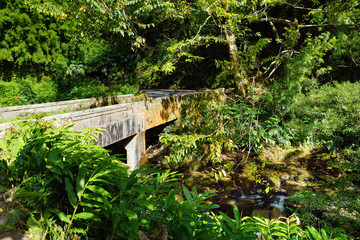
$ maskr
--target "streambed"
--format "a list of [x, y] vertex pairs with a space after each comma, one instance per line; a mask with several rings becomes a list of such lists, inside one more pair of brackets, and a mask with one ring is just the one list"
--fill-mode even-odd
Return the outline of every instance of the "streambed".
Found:
[[[298, 159], [299, 155], [294, 159], [294, 155], [289, 158], [279, 158], [277, 154], [275, 161], [273, 160], [281, 170], [277, 169], [268, 170], [272, 173], [266, 177], [263, 173], [262, 181], [253, 179], [250, 172], [252, 166], [243, 166], [228, 172], [225, 176], [220, 177], [216, 177], [214, 169], [211, 167], [200, 166], [196, 169], [189, 170], [189, 168], [176, 169], [183, 173], [182, 184], [189, 189], [196, 188], [199, 193], [210, 191], [218, 195], [208, 200], [208, 203], [218, 204], [220, 208], [215, 210], [215, 212], [221, 211], [233, 218], [233, 207], [237, 206], [242, 216], [260, 216], [273, 219], [277, 219], [282, 216], [287, 217], [292, 213], [286, 208], [289, 196], [305, 187], [314, 178], [313, 173], [309, 172], [307, 166], [300, 166]], [[148, 155], [149, 161], [153, 163], [157, 163], [160, 168], [166, 166], [163, 156], [167, 155], [167, 147], [163, 145], [158, 145], [158, 148], [151, 148], [152, 154]], [[183, 195], [179, 193], [178, 200], [185, 200]], [[239, 162], [239, 159], [230, 159], [233, 161]], [[256, 159], [252, 159], [247, 162], [256, 161]], [[272, 157], [267, 156], [268, 160]]]

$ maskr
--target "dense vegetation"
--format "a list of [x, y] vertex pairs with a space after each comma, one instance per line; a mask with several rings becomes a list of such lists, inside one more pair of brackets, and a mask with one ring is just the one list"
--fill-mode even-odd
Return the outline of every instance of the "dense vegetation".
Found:
[[177, 185], [181, 174], [161, 170], [141, 168], [129, 174], [128, 167], [116, 156], [110, 156], [106, 150], [97, 145], [88, 144], [94, 137], [95, 129], [87, 129], [80, 133], [69, 130], [70, 126], [56, 128], [49, 122], [22, 123], [0, 142], [2, 152], [0, 164], [1, 181], [3, 186], [12, 188], [4, 194], [7, 202], [6, 209], [8, 213], [5, 228], [15, 229], [15, 225], [27, 227], [30, 239], [181, 239], [257, 239], [261, 233], [265, 239], [343, 239], [347, 237], [338, 229], [325, 228], [318, 231], [313, 227], [302, 230], [299, 219], [294, 215], [284, 221], [257, 218], [241, 218], [238, 209], [234, 207], [235, 220], [230, 218], [225, 214], [215, 215], [208, 211], [218, 207], [212, 204], [206, 204], [206, 200], [214, 195], [209, 192], [199, 195], [195, 187], [191, 193], [187, 188], [182, 187], [186, 200], [181, 202], [176, 201]]
[[[201, 162], [199, 169], [209, 167], [217, 174], [243, 169], [268, 192], [274, 187], [273, 175], [280, 175], [292, 164], [306, 168], [313, 176], [304, 188], [298, 190], [291, 196], [289, 208], [298, 215], [303, 223], [318, 227], [330, 226], [343, 228], [354, 237], [359, 237], [360, 227], [360, 141], [360, 86], [359, 82], [360, 46], [359, 34], [360, 4], [358, 0], [242, 0], [195, 0], [191, 1], [155, 0], [100, 1], [96, 0], [57, 1], [51, 0], [0, 0], [0, 107], [136, 92], [138, 88], [160, 87], [169, 88], [227, 88], [227, 99], [200, 99], [189, 104], [181, 119], [162, 134], [161, 141], [172, 146], [166, 159], [171, 167], [186, 171], [186, 162]], [[187, 201], [179, 203], [171, 198], [176, 194], [166, 186], [174, 182], [177, 174], [155, 170], [142, 170], [153, 175], [142, 179], [134, 174], [128, 176], [126, 168], [104, 151], [94, 146], [82, 144], [91, 139], [91, 131], [78, 135], [41, 123], [37, 128], [22, 126], [22, 130], [0, 145], [1, 184], [16, 197], [10, 216], [14, 216], [9, 225], [27, 218], [30, 229], [62, 238], [81, 236], [97, 238], [99, 232], [107, 232], [115, 238], [137, 238], [139, 228], [151, 236], [164, 225], [172, 238], [178, 239], [176, 233], [187, 232], [187, 238], [201, 239], [204, 233], [214, 236], [237, 239], [243, 228], [239, 216], [234, 223], [225, 216], [217, 217], [207, 213], [211, 206], [202, 205], [210, 193], [198, 197], [195, 190], [192, 195], [184, 189]], [[262, 219], [244, 219], [244, 224], [254, 231], [254, 226], [260, 227]], [[286, 154], [282, 162], [272, 161], [269, 152]], [[104, 173], [118, 169], [111, 179]], [[224, 159], [223, 154], [235, 155], [231, 161]], [[149, 200], [146, 196], [149, 191], [156, 191]], [[291, 217], [289, 225], [297, 222]], [[183, 219], [176, 218], [183, 211]], [[315, 232], [310, 226], [306, 232]], [[99, 220], [109, 224], [96, 224]], [[300, 235], [305, 232], [296, 227]], [[274, 239], [282, 237], [275, 234]]]

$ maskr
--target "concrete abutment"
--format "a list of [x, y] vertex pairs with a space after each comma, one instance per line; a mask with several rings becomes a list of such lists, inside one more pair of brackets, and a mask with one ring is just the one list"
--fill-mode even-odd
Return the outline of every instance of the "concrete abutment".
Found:
[[146, 142], [145, 131], [142, 131], [131, 138], [131, 139], [125, 147], [127, 154], [127, 163], [129, 166], [131, 171], [132, 171], [140, 167], [142, 157], [143, 159], [145, 158], [146, 150]]

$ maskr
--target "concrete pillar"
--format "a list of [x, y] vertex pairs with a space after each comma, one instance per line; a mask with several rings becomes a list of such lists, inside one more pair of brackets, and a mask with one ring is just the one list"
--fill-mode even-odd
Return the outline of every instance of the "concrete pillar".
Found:
[[130, 167], [131, 171], [132, 171], [140, 167], [140, 161], [143, 155], [144, 156], [145, 156], [146, 150], [146, 146], [145, 131], [143, 131], [133, 136], [132, 138], [126, 146], [125, 148], [127, 152], [127, 163]]

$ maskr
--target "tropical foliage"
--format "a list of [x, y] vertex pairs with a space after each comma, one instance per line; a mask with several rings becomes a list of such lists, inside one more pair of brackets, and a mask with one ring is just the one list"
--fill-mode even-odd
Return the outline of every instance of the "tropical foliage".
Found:
[[[282, 223], [260, 219], [241, 219], [235, 212], [236, 220], [206, 212], [214, 207], [202, 205], [211, 194], [200, 195], [181, 188], [188, 201], [180, 203], [173, 199], [177, 192], [170, 187], [178, 177], [175, 173], [160, 170], [144, 169], [138, 171], [152, 174], [144, 178], [129, 173], [119, 159], [92, 145], [83, 145], [93, 140], [93, 129], [79, 134], [70, 131], [65, 127], [58, 129], [46, 123], [37, 123], [33, 126], [23, 125], [14, 128], [15, 135], [8, 135], [1, 142], [0, 182], [7, 190], [7, 199], [13, 199], [8, 209], [7, 227], [29, 226], [34, 235], [45, 235], [63, 238], [97, 238], [101, 232], [109, 233], [108, 238], [137, 238], [140, 230], [150, 239], [166, 230], [172, 238], [237, 238], [256, 226], [264, 239], [296, 238], [323, 239], [337, 238], [326, 226], [342, 227], [355, 237], [359, 237], [359, 170], [360, 87], [359, 82], [360, 51], [359, 36], [360, 4], [358, 0], [260, 0], [214, 0], [175, 0], [77, 0], [73, 1], [51, 0], [0, 0], [0, 107], [138, 92], [138, 88], [226, 88], [226, 101], [218, 96], [188, 102], [179, 120], [162, 134], [161, 142], [171, 145], [167, 159], [171, 168], [184, 170], [187, 163], [208, 167], [215, 171], [242, 167], [246, 163], [251, 174], [263, 177], [271, 171], [273, 175], [288, 167], [271, 163], [262, 153], [281, 149], [285, 152], [300, 148], [310, 149], [307, 158], [297, 158], [298, 163], [307, 165], [308, 170], [320, 174], [319, 167], [311, 168], [309, 158], [327, 170], [327, 177], [315, 174], [304, 189], [295, 193], [291, 198], [289, 206], [305, 224], [324, 227], [320, 232], [309, 226], [305, 231], [299, 228], [297, 219], [293, 217]], [[291, 233], [282, 230], [274, 235], [272, 231], [279, 226], [286, 228], [296, 231]], [[222, 158], [224, 154], [238, 156], [237, 160], [228, 162]]]
[[195, 187], [191, 192], [183, 186], [183, 192], [187, 200], [179, 203], [175, 198], [179, 174], [150, 168], [141, 168], [129, 174], [128, 169], [118, 156], [109, 156], [108, 151], [90, 143], [94, 138], [94, 129], [88, 129], [79, 133], [69, 130], [71, 126], [54, 127], [50, 122], [34, 122], [21, 125], [19, 129], [13, 129], [13, 133], [0, 141], [2, 187], [10, 189], [3, 194], [7, 198], [6, 212], [7, 210], [6, 228], [12, 229], [26, 222], [31, 239], [78, 239], [85, 238], [96, 239], [100, 238], [113, 239], [144, 239], [156, 235], [172, 239], [257, 239], [256, 232], [266, 239], [345, 239], [346, 236], [336, 229], [318, 230], [309, 226], [306, 231], [302, 230], [298, 218], [293, 216], [283, 221], [258, 218], [241, 218], [238, 209], [234, 207], [235, 220], [222, 213], [215, 215], [208, 211], [217, 207], [216, 205], [206, 204], [205, 201], [213, 196], [208, 192], [199, 196]]

